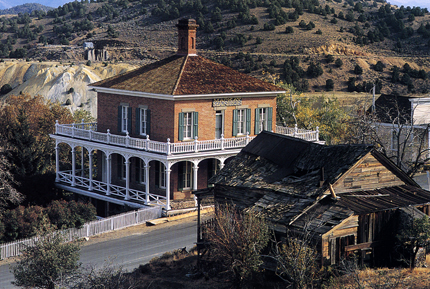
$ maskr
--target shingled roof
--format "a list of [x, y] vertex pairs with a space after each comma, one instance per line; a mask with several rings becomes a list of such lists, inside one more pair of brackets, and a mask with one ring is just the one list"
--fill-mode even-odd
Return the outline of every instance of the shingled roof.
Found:
[[321, 172], [324, 167], [324, 177], [325, 183], [333, 183], [363, 156], [372, 151], [373, 147], [365, 145], [345, 145], [327, 146], [269, 132], [263, 131], [214, 177], [209, 181], [215, 184], [227, 186], [269, 189], [303, 197], [317, 196], [328, 187], [320, 187], [319, 183], [322, 179]]
[[[324, 234], [352, 215], [366, 214], [384, 210], [389, 210], [414, 205], [422, 205], [430, 202], [430, 192], [422, 189], [409, 177], [388, 159], [376, 151], [372, 146], [362, 145], [343, 145], [327, 146], [269, 132], [263, 131], [230, 162], [208, 182], [215, 184], [215, 197], [218, 202], [234, 202], [240, 209], [255, 207], [264, 213], [269, 220], [277, 226], [301, 229], [305, 226], [318, 234]], [[347, 172], [367, 156], [374, 157], [405, 183], [405, 184], [369, 190], [361, 190], [350, 192], [337, 192], [337, 198], [333, 198], [329, 195], [325, 194], [328, 190], [328, 184], [334, 184]], [[321, 177], [324, 170], [324, 184], [320, 185]]]
[[213, 94], [245, 93], [266, 92], [280, 92], [284, 90], [272, 84], [271, 84], [212, 61], [200, 56], [180, 55], [175, 55], [165, 59], [142, 67], [127, 73], [120, 75], [92, 84], [91, 87], [98, 87], [131, 91], [168, 95], [190, 95]]

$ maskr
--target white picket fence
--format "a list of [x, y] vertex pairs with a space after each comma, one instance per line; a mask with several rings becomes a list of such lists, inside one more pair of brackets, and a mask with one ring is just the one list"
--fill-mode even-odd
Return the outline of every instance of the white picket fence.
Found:
[[[160, 218], [162, 214], [162, 206], [155, 206], [157, 207], [144, 208], [131, 212], [124, 213], [100, 220], [90, 222], [83, 225], [81, 229], [73, 228], [60, 231], [64, 236], [66, 242], [86, 237], [94, 236], [103, 233], [124, 228], [135, 225], [140, 224], [153, 219]], [[38, 237], [33, 237], [8, 243], [0, 244], [0, 255], [1, 259], [5, 259], [11, 257], [19, 256], [24, 249], [29, 246], [33, 246], [38, 239]]]

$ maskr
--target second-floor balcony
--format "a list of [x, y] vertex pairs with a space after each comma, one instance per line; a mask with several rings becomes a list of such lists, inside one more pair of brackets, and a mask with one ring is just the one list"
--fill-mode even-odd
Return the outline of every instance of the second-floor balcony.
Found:
[[[111, 134], [109, 130], [105, 133], [101, 132], [97, 132], [97, 123], [61, 124], [57, 121], [55, 134], [89, 141], [129, 148], [167, 155], [174, 155], [186, 153], [192, 153], [243, 148], [255, 137], [248, 134], [242, 137], [226, 138], [222, 137], [218, 139], [199, 141], [197, 136], [194, 141], [186, 142], [172, 143], [168, 138], [166, 142], [152, 141], [149, 135], [144, 138], [134, 138], [129, 136], [127, 132], [126, 136], [121, 135]], [[317, 126], [316, 131], [295, 128], [276, 126], [275, 132], [281, 134], [299, 138], [308, 141], [319, 142], [319, 131]]]

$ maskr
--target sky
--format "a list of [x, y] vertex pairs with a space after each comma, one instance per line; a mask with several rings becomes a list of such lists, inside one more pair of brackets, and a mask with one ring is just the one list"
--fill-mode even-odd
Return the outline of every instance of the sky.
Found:
[[[0, 0], [0, 9], [4, 9], [13, 7], [14, 6], [21, 5], [27, 3], [38, 3], [43, 5], [52, 7], [56, 8], [68, 2], [72, 2], [69, 0]], [[430, 11], [430, 0], [388, 0], [389, 3], [400, 6], [402, 5], [406, 7], [407, 6], [412, 6], [410, 7], [416, 6], [428, 8]]]

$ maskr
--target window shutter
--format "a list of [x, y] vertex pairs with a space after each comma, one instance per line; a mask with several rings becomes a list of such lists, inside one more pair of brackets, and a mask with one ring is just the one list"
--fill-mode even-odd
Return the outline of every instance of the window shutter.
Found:
[[268, 107], [267, 112], [268, 110], [267, 119], [267, 129], [268, 131], [272, 131], [272, 115], [273, 109], [272, 107]]
[[132, 133], [132, 108], [130, 107], [128, 107], [128, 114], [127, 127], [127, 131], [130, 133]]
[[259, 128], [260, 130], [259, 123], [259, 114], [260, 110], [261, 109], [257, 108], [255, 110], [255, 133], [254, 131], [255, 135], [256, 135], [260, 133]]
[[160, 187], [160, 164], [161, 163], [157, 162], [155, 164], [155, 185], [158, 187]]
[[184, 186], [184, 181], [183, 183], [184, 177], [184, 163], [182, 162], [178, 164], [178, 191], [180, 191], [182, 190]]
[[122, 106], [118, 106], [118, 132], [122, 132]]
[[179, 113], [179, 127], [178, 136], [178, 140], [181, 141], [183, 140], [184, 124], [184, 113], [180, 112], [182, 113]]
[[135, 131], [136, 135], [140, 135], [140, 128], [141, 124], [140, 119], [140, 108], [136, 108], [136, 114]]
[[150, 135], [150, 124], [151, 126], [150, 118], [151, 120], [150, 115], [150, 111], [148, 108], [146, 111], [147, 116], [146, 129], [146, 134], [149, 135]]
[[244, 133], [248, 133], [251, 134], [251, 109], [247, 109], [245, 110], [246, 112], [246, 132]]
[[193, 137], [199, 136], [198, 135], [198, 112], [193, 112]]
[[233, 125], [232, 134], [233, 136], [237, 136], [238, 124], [238, 111], [239, 110], [235, 109], [233, 111]]

